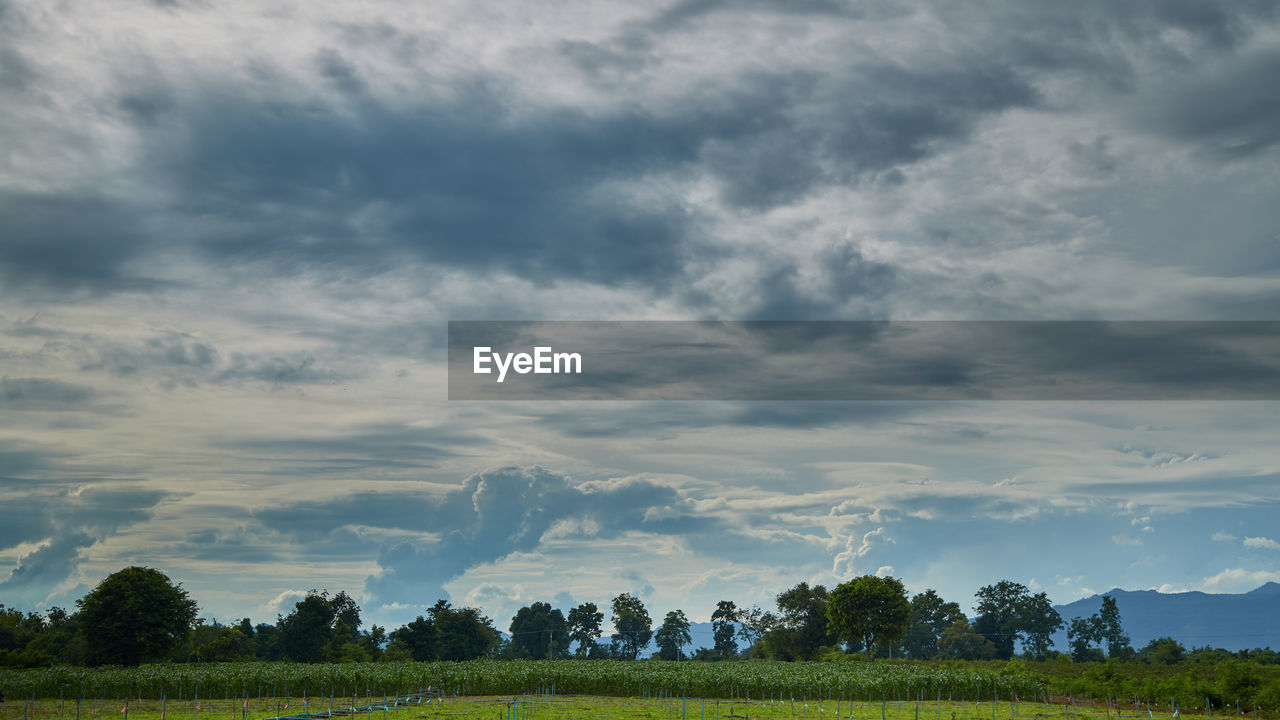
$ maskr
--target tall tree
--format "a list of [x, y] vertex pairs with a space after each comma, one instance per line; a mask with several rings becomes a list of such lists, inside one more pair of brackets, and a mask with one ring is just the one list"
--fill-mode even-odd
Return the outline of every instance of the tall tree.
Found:
[[1123, 657], [1133, 654], [1128, 635], [1123, 631], [1119, 610], [1115, 599], [1109, 595], [1104, 595], [1098, 615], [1098, 622], [1100, 629], [1099, 635], [1107, 644], [1107, 653], [1109, 657]]
[[[310, 663], [323, 662], [332, 659], [333, 645], [333, 631], [337, 616], [334, 605], [327, 591], [312, 590], [301, 600], [297, 602], [288, 616], [280, 618], [278, 622], [279, 632], [278, 642], [281, 654], [287, 660]], [[344, 623], [344, 633], [348, 631]]]
[[642, 650], [647, 647], [653, 635], [652, 628], [652, 620], [641, 599], [626, 592], [615, 597], [612, 602], [612, 621], [616, 632], [611, 636], [620, 654], [627, 659], [636, 659]]
[[755, 605], [748, 609], [738, 610], [738, 617], [739, 624], [738, 635], [746, 642], [748, 647], [753, 647], [770, 631], [774, 628], [778, 621], [777, 616], [771, 612], [763, 610], [760, 606]]
[[682, 610], [678, 609], [667, 613], [662, 624], [655, 635], [655, 641], [659, 648], [659, 658], [666, 660], [679, 660], [684, 658], [683, 647], [691, 643], [690, 624]]
[[438, 632], [433, 621], [418, 615], [415, 620], [405, 625], [391, 633], [391, 642], [403, 647], [408, 653], [411, 659], [417, 661], [431, 661], [439, 658], [439, 639]]
[[1015, 642], [1020, 636], [1020, 610], [1029, 594], [1028, 587], [1005, 579], [995, 584], [982, 587], [976, 594], [978, 602], [976, 609], [978, 616], [973, 624], [975, 630], [991, 641], [997, 651], [997, 659], [1008, 659], [1012, 657]]
[[439, 600], [428, 612], [431, 620], [437, 630], [439, 645], [438, 657], [442, 660], [459, 661], [476, 659], [488, 656], [497, 646], [501, 637], [489, 618], [483, 615], [479, 609], [467, 607], [454, 608], [447, 601]]
[[904, 634], [902, 642], [905, 653], [912, 659], [931, 659], [938, 654], [938, 640], [944, 630], [959, 621], [967, 620], [958, 603], [945, 601], [934, 589], [928, 589], [916, 595], [911, 599], [911, 616], [908, 628]]
[[1090, 647], [1095, 643], [1100, 641], [1101, 626], [1098, 620], [1098, 614], [1088, 617], [1076, 617], [1071, 620], [1067, 631], [1067, 635], [1071, 658], [1075, 662], [1082, 662], [1092, 659], [1095, 654], [1101, 658], [1101, 653]]
[[568, 623], [559, 609], [553, 609], [548, 602], [536, 602], [517, 611], [510, 625], [511, 645], [518, 650], [519, 655], [536, 659], [565, 657], [570, 640]]
[[197, 616], [197, 605], [182, 588], [157, 569], [131, 566], [110, 575], [79, 601], [78, 621], [84, 638], [88, 662], [95, 664], [137, 665], [142, 662], [162, 660], [185, 640]]
[[722, 600], [718, 602], [716, 608], [711, 617], [713, 629], [714, 645], [715, 652], [722, 657], [728, 658], [738, 656], [738, 646], [735, 638], [737, 631], [736, 624], [739, 620], [740, 612], [736, 605], [733, 601]]
[[1053, 647], [1052, 635], [1064, 626], [1062, 616], [1053, 608], [1052, 603], [1044, 591], [1027, 597], [1020, 611], [1020, 629], [1025, 633], [1024, 652], [1035, 659], [1044, 659]]
[[820, 648], [833, 644], [837, 640], [829, 631], [826, 610], [828, 591], [823, 585], [810, 586], [804, 581], [779, 594], [776, 599], [780, 617], [777, 625], [767, 634], [765, 642], [769, 655], [781, 659], [809, 659], [815, 656]]
[[907, 629], [911, 613], [911, 606], [902, 583], [895, 578], [864, 575], [835, 587], [826, 603], [826, 614], [831, 628], [840, 639], [850, 643], [860, 642], [869, 661], [873, 648], [895, 640]]
[[570, 639], [577, 644], [576, 653], [577, 657], [588, 657], [597, 640], [602, 634], [603, 615], [594, 603], [587, 602], [571, 609], [567, 619]]
[[938, 641], [938, 657], [957, 660], [975, 660], [990, 659], [996, 656], [997, 650], [994, 644], [984, 636], [975, 631], [966, 618], [962, 619], [943, 630]]
[[1054, 609], [1045, 592], [1033, 595], [1025, 585], [1006, 580], [981, 588], [976, 595], [979, 601], [977, 607], [978, 617], [974, 623], [974, 629], [985, 636], [996, 646], [998, 659], [1008, 659], [1012, 656], [1016, 641], [1025, 640], [1027, 651], [1034, 655], [1044, 655], [1052, 645], [1051, 635], [1063, 626], [1062, 619]]

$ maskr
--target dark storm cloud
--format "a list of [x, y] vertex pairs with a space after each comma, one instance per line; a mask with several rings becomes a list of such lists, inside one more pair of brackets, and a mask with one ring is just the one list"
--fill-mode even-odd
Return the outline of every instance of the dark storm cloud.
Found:
[[343, 525], [365, 525], [378, 528], [427, 532], [440, 536], [435, 542], [404, 541], [384, 544], [379, 551], [380, 572], [367, 580], [367, 590], [382, 603], [444, 597], [443, 583], [480, 564], [537, 548], [544, 534], [561, 521], [591, 523], [591, 537], [612, 537], [630, 530], [682, 535], [706, 529], [712, 521], [694, 517], [676, 489], [640, 478], [572, 485], [566, 476], [537, 467], [528, 469], [507, 468], [471, 475], [460, 488], [440, 495], [400, 492], [361, 492], [326, 502], [306, 503], [256, 512], [253, 517], [264, 525], [312, 544], [315, 538], [324, 538]]
[[306, 437], [290, 436], [249, 438], [223, 443], [222, 446], [237, 450], [246, 456], [285, 465], [279, 472], [290, 474], [313, 472], [347, 472], [376, 469], [406, 469], [434, 467], [440, 460], [475, 450], [491, 441], [476, 434], [448, 427], [424, 428], [392, 423], [356, 427], [336, 437]]
[[[874, 307], [901, 286], [901, 271], [892, 264], [867, 260], [859, 249], [847, 243], [836, 243], [818, 253], [820, 279], [816, 281], [803, 277], [795, 263], [784, 263], [757, 281], [756, 305], [742, 313], [742, 317], [749, 320], [782, 321], [822, 317], [837, 317], [842, 314], [840, 305], [851, 298], [860, 298]], [[881, 313], [865, 311], [860, 314], [868, 317]]]
[[84, 191], [42, 192], [0, 190], [0, 277], [11, 287], [48, 285], [61, 290], [143, 290], [159, 286], [155, 281], [131, 275], [123, 267], [143, 253], [149, 240], [135, 209], [129, 201]]
[[238, 528], [232, 531], [209, 529], [190, 532], [181, 541], [165, 547], [164, 551], [184, 560], [194, 559], [222, 562], [251, 563], [273, 562], [280, 560], [281, 556], [272, 544], [271, 538], [258, 536], [247, 531], [243, 528]]
[[96, 391], [88, 386], [41, 378], [6, 378], [0, 378], [0, 411], [11, 410], [36, 410], [57, 411], [80, 410], [88, 409], [96, 396]]
[[504, 268], [532, 277], [584, 276], [595, 280], [640, 278], [656, 282], [677, 272], [692, 221], [678, 198], [640, 204], [605, 186], [608, 181], [638, 179], [692, 156], [694, 139], [634, 110], [598, 120], [570, 110], [527, 119], [511, 118], [499, 98], [482, 94], [463, 103], [392, 110], [369, 101], [339, 110], [237, 98], [194, 110], [181, 134], [156, 154], [156, 175], [170, 178], [182, 192], [185, 213], [198, 213], [217, 220], [199, 243], [211, 259], [255, 259], [276, 263], [285, 273], [301, 266], [337, 266], [376, 272], [407, 260], [421, 260], [468, 268]]
[[[1280, 399], [1280, 322], [1000, 322], [996, 321], [854, 322], [551, 322], [449, 322], [449, 398], [455, 400], [926, 400], [987, 399]], [[545, 374], [502, 374], [494, 357], [531, 352], [537, 347], [548, 348]], [[581, 355], [572, 372], [551, 372], [551, 351]], [[475, 372], [477, 348], [490, 348], [489, 373]]]
[[[1037, 93], [1025, 79], [1001, 64], [975, 57], [950, 58], [931, 67], [872, 66], [834, 73], [812, 69], [757, 73], [715, 81], [661, 107], [622, 106], [589, 113], [572, 107], [512, 109], [500, 94], [478, 82], [458, 100], [394, 108], [359, 94], [358, 71], [335, 50], [319, 54], [317, 72], [342, 88], [346, 101], [290, 103], [268, 89], [198, 88], [177, 108], [169, 95], [130, 91], [120, 102], [148, 139], [143, 160], [129, 173], [166, 188], [174, 199], [146, 229], [128, 202], [60, 195], [10, 198], [8, 220], [16, 227], [1, 259], [18, 276], [115, 286], [129, 279], [121, 267], [142, 253], [155, 233], [195, 243], [214, 263], [259, 260], [286, 274], [304, 267], [384, 270], [410, 259], [474, 269], [501, 268], [532, 278], [571, 277], [607, 282], [638, 280], [660, 288], [678, 278], [686, 261], [707, 255], [704, 221], [673, 192], [635, 197], [625, 183], [709, 173], [718, 181], [724, 201], [742, 210], [765, 210], [800, 200], [821, 185], [858, 183], [868, 174], [914, 162], [967, 135], [981, 116], [1035, 103]], [[872, 292], [881, 292], [885, 278], [869, 278], [856, 266], [852, 276], [872, 281]]]
[[1147, 111], [1147, 120], [1155, 127], [1195, 147], [1232, 159], [1247, 159], [1268, 151], [1280, 142], [1280, 93], [1275, 92], [1276, 77], [1280, 77], [1280, 49], [1273, 48], [1233, 58], [1209, 73], [1177, 86]]
[[262, 383], [275, 388], [296, 385], [330, 383], [348, 378], [348, 373], [325, 365], [309, 352], [293, 352], [288, 354], [221, 352], [212, 344], [187, 333], [167, 331], [138, 342], [124, 343], [103, 340], [94, 336], [87, 336], [74, 341], [81, 358], [80, 369], [84, 371], [100, 371], [127, 377], [155, 378], [167, 383], [193, 386], [203, 383], [226, 384]]
[[154, 507], [168, 496], [166, 492], [130, 487], [87, 487], [79, 490], [51, 491], [42, 488], [28, 494], [6, 497], [0, 504], [0, 549], [7, 549], [23, 543], [39, 542], [40, 546], [20, 558], [18, 564], [0, 584], [0, 590], [25, 603], [39, 602], [55, 587], [69, 578], [76, 570], [82, 557], [82, 551], [119, 532], [122, 528], [144, 522], [152, 516]]
[[72, 533], [54, 538], [34, 551], [22, 557], [18, 564], [0, 584], [0, 592], [19, 592], [29, 587], [49, 588], [63, 581], [74, 571], [80, 560], [80, 551], [94, 544], [97, 540], [86, 533]]

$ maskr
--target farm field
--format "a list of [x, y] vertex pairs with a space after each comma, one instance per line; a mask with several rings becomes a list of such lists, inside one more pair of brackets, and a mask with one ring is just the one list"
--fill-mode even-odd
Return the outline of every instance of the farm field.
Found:
[[430, 688], [450, 696], [517, 695], [549, 691], [561, 695], [590, 695], [652, 697], [684, 696], [728, 699], [786, 697], [865, 700], [896, 699], [940, 700], [1034, 699], [1044, 694], [1041, 682], [1023, 672], [880, 663], [761, 662], [705, 663], [648, 661], [483, 661], [309, 664], [269, 663], [178, 664], [93, 668], [62, 666], [25, 670], [0, 670], [0, 689], [12, 698], [129, 698], [183, 700], [195, 697], [245, 700], [282, 697], [390, 698]]
[[[802, 698], [724, 699], [669, 696], [631, 697], [571, 696], [542, 694], [507, 696], [448, 696], [422, 704], [382, 705], [382, 698], [333, 698], [276, 698], [200, 701], [162, 701], [153, 699], [68, 701], [55, 699], [11, 702], [0, 705], [0, 720], [187, 720], [263, 720], [309, 711], [317, 717], [347, 718], [353, 701], [357, 708], [375, 707], [372, 711], [355, 713], [354, 720], [429, 720], [433, 719], [484, 720], [598, 720], [605, 717], [632, 720], [781, 720], [992, 720], [1094, 720], [1134, 718], [1105, 708], [1088, 708], [1042, 702], [1005, 702], [897, 701], [871, 702]], [[1148, 717], [1144, 708], [1139, 717]]]
[[[567, 720], [580, 717], [693, 718], [739, 717], [880, 720], [1030, 720], [1036, 718], [1075, 720], [1201, 716], [1280, 717], [1267, 702], [1256, 715], [1248, 701], [1238, 705], [1221, 693], [1210, 701], [1197, 679], [1176, 675], [1162, 679], [1187, 685], [1176, 697], [1137, 669], [1131, 681], [1149, 692], [1116, 685], [1121, 675], [1110, 676], [1105, 686], [1093, 679], [1077, 688], [1070, 676], [1046, 677], [1018, 662], [951, 666], [903, 663], [749, 661], [726, 663], [591, 661], [481, 661], [468, 662], [304, 664], [282, 663], [174, 664], [93, 668], [70, 666], [0, 670], [1, 720], [256, 720], [309, 713], [314, 717], [351, 717], [350, 708], [375, 707], [375, 711], [354, 713], [354, 720], [407, 720], [436, 717]], [[397, 698], [430, 690], [431, 704], [397, 703]], [[1108, 664], [1083, 670], [1086, 676], [1122, 668]], [[1175, 701], [1183, 708], [1177, 716], [1170, 708]]]

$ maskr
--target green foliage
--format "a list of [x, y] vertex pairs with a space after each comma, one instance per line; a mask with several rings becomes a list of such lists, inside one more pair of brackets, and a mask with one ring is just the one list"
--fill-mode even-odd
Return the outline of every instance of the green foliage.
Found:
[[780, 660], [806, 660], [816, 658], [839, 640], [829, 631], [826, 610], [828, 591], [823, 585], [808, 586], [804, 581], [779, 594], [775, 600], [780, 613], [772, 628], [761, 638], [759, 651], [752, 654]]
[[460, 661], [487, 657], [498, 645], [500, 634], [492, 624], [491, 620], [474, 607], [454, 608], [446, 601], [440, 600], [428, 611], [437, 633], [438, 641], [437, 657], [432, 659]]
[[431, 686], [462, 694], [511, 695], [553, 685], [562, 694], [633, 696], [642, 688], [665, 694], [707, 698], [782, 696], [839, 696], [869, 699], [886, 694], [969, 697], [996, 691], [1007, 697], [1013, 694], [1031, 695], [1039, 689], [1037, 681], [1027, 676], [1002, 675], [999, 671], [893, 663], [670, 662], [654, 660], [620, 662], [607, 660], [507, 661], [479, 660], [470, 662], [310, 664], [273, 663], [167, 664], [129, 668], [109, 667], [96, 669], [64, 666], [31, 670], [0, 669], [0, 689], [12, 697], [58, 697], [60, 693], [85, 697], [191, 697], [197, 689], [201, 698], [240, 697], [244, 692], [273, 691], [281, 695], [336, 696], [397, 694]]
[[681, 660], [684, 655], [682, 647], [692, 642], [690, 631], [690, 623], [682, 610], [678, 609], [667, 613], [662, 624], [655, 635], [655, 641], [659, 648], [659, 658], [663, 660]]
[[978, 616], [972, 627], [995, 645], [998, 659], [1006, 660], [1012, 657], [1016, 641], [1023, 639], [1033, 656], [1044, 656], [1052, 646], [1051, 635], [1063, 626], [1062, 619], [1053, 607], [1046, 593], [1031, 594], [1027, 586], [1005, 580], [992, 585], [984, 586], [976, 594]]
[[975, 631], [967, 620], [962, 619], [946, 628], [941, 634], [938, 641], [938, 657], [955, 660], [980, 660], [996, 658], [998, 652], [997, 647], [983, 635]]
[[180, 586], [172, 583], [167, 576], [155, 569], [132, 566], [112, 574], [78, 602], [77, 620], [83, 632], [88, 661], [93, 664], [137, 665], [142, 662], [163, 660], [185, 640], [197, 615], [197, 605]]
[[1129, 638], [1123, 631], [1116, 601], [1108, 595], [1103, 595], [1101, 611], [1087, 618], [1081, 617], [1073, 618], [1068, 628], [1068, 640], [1073, 661], [1080, 662], [1094, 660], [1100, 652], [1093, 649], [1091, 645], [1106, 642], [1108, 656], [1114, 658], [1131, 659], [1135, 654], [1129, 643]]
[[652, 638], [652, 620], [642, 601], [629, 593], [624, 593], [615, 597], [612, 602], [612, 621], [616, 631], [611, 637], [615, 648], [621, 656], [632, 660], [636, 659]]
[[711, 617], [713, 629], [714, 645], [714, 651], [722, 658], [735, 657], [738, 653], [738, 646], [736, 641], [737, 629], [735, 625], [739, 620], [740, 612], [736, 605], [733, 601], [722, 600], [718, 602], [716, 608]]
[[549, 603], [536, 602], [517, 611], [509, 628], [512, 635], [511, 644], [518, 652], [518, 656], [536, 659], [567, 657], [570, 640], [569, 625], [560, 609], [553, 609]]
[[1152, 640], [1139, 652], [1138, 657], [1144, 661], [1156, 664], [1175, 665], [1183, 660], [1185, 656], [1185, 648], [1173, 638], [1165, 637]]
[[928, 589], [911, 599], [911, 614], [908, 627], [902, 639], [902, 648], [907, 657], [914, 659], [930, 659], [938, 656], [938, 640], [944, 630], [958, 622], [967, 620], [958, 603], [945, 601], [934, 589]]
[[826, 613], [831, 631], [843, 641], [861, 643], [869, 660], [873, 647], [897, 640], [907, 628], [911, 614], [911, 607], [902, 583], [895, 578], [864, 575], [838, 586], [830, 595], [826, 604]]
[[594, 603], [587, 602], [580, 605], [570, 610], [567, 620], [571, 640], [577, 644], [575, 653], [577, 657], [587, 657], [596, 646], [596, 641], [602, 634], [603, 615]]

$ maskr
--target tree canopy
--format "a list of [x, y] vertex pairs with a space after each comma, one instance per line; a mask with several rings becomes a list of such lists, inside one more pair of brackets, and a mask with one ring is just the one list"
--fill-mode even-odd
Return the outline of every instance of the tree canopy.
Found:
[[182, 588], [157, 569], [131, 566], [110, 575], [78, 602], [78, 622], [83, 630], [87, 660], [93, 664], [134, 665], [162, 660], [185, 640], [197, 616], [197, 605]]
[[636, 659], [652, 638], [652, 620], [642, 601], [629, 593], [622, 593], [612, 600], [612, 621], [616, 631], [611, 637], [618, 654], [629, 659]]
[[545, 602], [536, 602], [519, 609], [510, 624], [511, 644], [520, 651], [519, 655], [536, 659], [545, 658], [560, 658], [566, 656], [570, 640], [569, 626], [562, 612]]
[[908, 601], [903, 584], [895, 578], [864, 575], [835, 587], [826, 603], [826, 613], [831, 629], [840, 639], [850, 643], [861, 643], [867, 658], [870, 659], [873, 648], [898, 639], [907, 628], [911, 613], [911, 605]]

